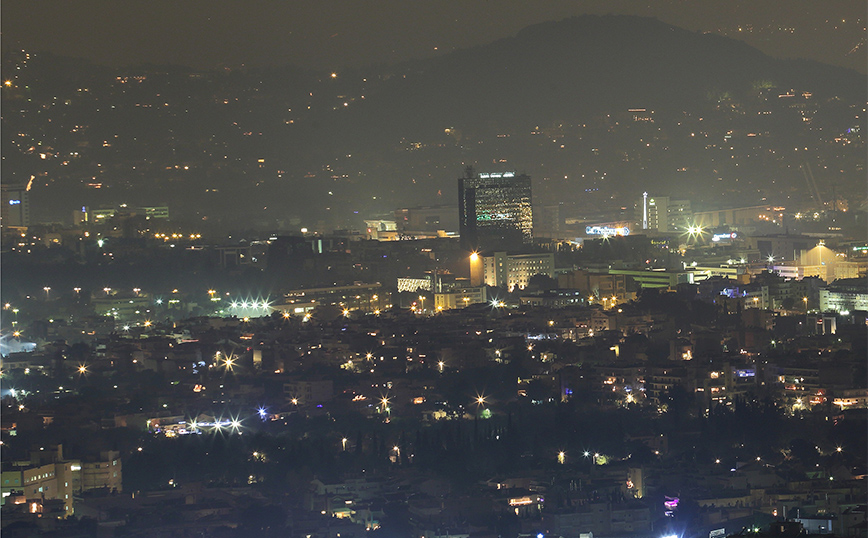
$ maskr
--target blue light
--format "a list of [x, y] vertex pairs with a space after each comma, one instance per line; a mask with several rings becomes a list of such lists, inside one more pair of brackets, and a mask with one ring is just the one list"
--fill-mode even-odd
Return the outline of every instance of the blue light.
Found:
[[17, 205], [21, 204], [21, 200], [17, 199], [10, 199], [9, 201], [9, 205]]

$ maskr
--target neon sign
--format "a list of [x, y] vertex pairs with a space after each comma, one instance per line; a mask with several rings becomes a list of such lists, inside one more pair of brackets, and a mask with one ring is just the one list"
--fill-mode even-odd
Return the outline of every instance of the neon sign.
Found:
[[480, 173], [479, 176], [480, 179], [499, 178], [510, 178], [515, 176], [515, 172], [507, 172], [503, 173]]
[[619, 227], [597, 226], [586, 226], [585, 232], [589, 235], [597, 235], [610, 236], [612, 235], [625, 236], [629, 235], [630, 231], [628, 227]]
[[737, 233], [733, 232], [731, 233], [714, 234], [711, 239], [714, 242], [719, 242], [723, 240], [729, 240], [737, 238]]

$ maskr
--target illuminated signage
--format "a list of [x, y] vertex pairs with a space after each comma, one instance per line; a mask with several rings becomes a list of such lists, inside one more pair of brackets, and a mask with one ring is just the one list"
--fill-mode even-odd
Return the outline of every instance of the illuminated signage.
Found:
[[730, 233], [714, 234], [711, 239], [714, 242], [719, 242], [723, 240], [729, 240], [737, 238], [737, 234], [734, 232]]
[[613, 236], [611, 235], [625, 236], [629, 235], [630, 231], [628, 227], [619, 227], [597, 226], [586, 226], [586, 234], [590, 235], [594, 235]]
[[741, 369], [736, 371], [738, 377], [740, 378], [753, 377], [755, 376], [755, 370], [751, 369]]
[[21, 200], [19, 199], [10, 199], [9, 201], [9, 205], [17, 205], [21, 204]]
[[503, 173], [480, 173], [479, 176], [480, 179], [499, 178], [510, 178], [515, 176], [515, 172], [507, 172]]
[[526, 497], [510, 498], [508, 502], [510, 506], [522, 506], [529, 505], [535, 503], [544, 503], [544, 498], [537, 496], [524, 496]]

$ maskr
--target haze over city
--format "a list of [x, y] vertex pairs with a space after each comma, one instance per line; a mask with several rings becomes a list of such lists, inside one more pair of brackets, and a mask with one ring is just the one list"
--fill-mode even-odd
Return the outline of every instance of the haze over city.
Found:
[[866, 187], [866, 12], [858, 2], [581, 1], [577, 2], [156, 2], [143, 3], [10, 1], [2, 5], [0, 213], [0, 528], [10, 536], [233, 536], [473, 538], [743, 538], [868, 537], [868, 369], [868, 191]]

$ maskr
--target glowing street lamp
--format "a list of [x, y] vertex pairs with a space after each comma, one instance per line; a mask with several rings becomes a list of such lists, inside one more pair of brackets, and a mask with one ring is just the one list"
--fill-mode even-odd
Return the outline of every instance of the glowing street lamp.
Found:
[[49, 297], [50, 292], [51, 288], [47, 286], [42, 289], [44, 290], [46, 295], [46, 299], [50, 298]]
[[704, 231], [702, 227], [695, 225], [690, 225], [687, 230], [688, 239], [691, 238], [701, 238]]
[[348, 441], [346, 437], [344, 437], [341, 439], [342, 451], [346, 451], [347, 444], [347, 440]]
[[565, 453], [564, 451], [560, 451], [558, 454], [557, 459], [559, 464], [565, 464]]

